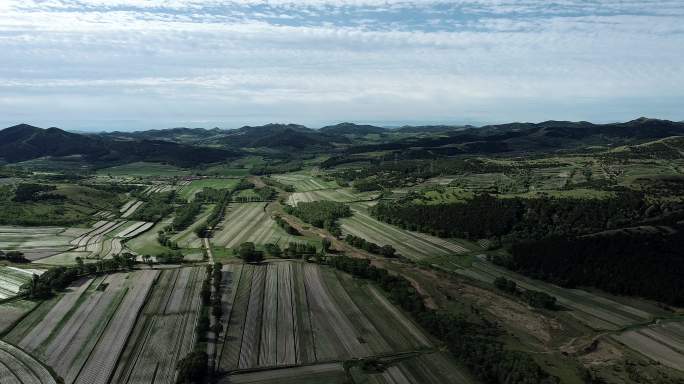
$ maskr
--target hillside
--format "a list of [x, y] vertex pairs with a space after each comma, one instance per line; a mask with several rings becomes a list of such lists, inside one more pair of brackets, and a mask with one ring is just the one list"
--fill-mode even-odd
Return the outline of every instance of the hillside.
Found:
[[78, 155], [82, 157], [84, 161], [92, 163], [122, 163], [138, 161], [167, 162], [178, 165], [190, 165], [215, 162], [237, 156], [239, 152], [213, 148], [203, 148], [158, 140], [139, 140], [131, 139], [121, 140], [101, 135], [84, 135], [67, 132], [58, 128], [43, 129], [25, 124], [21, 124], [0, 131], [0, 158], [10, 163], [18, 162], [45, 157], [55, 158]]

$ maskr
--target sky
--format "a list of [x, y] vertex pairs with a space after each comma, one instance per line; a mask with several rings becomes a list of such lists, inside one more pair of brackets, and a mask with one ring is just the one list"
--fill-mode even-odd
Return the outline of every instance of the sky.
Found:
[[553, 120], [624, 121], [643, 116], [684, 121], [684, 1], [680, 0], [412, 0], [0, 0], [0, 127], [23, 123], [77, 130], [135, 130], [184, 126], [230, 128], [274, 122], [292, 122], [314, 127], [346, 121], [392, 126], [408, 124], [475, 124]]

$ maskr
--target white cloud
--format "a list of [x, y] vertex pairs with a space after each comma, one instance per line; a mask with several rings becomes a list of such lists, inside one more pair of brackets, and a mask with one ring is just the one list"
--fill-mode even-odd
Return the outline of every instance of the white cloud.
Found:
[[[592, 4], [577, 0], [548, 3], [541, 0], [511, 1], [480, 0], [443, 2], [438, 9], [435, 1], [226, 1], [98, 0], [30, 2], [0, 1], [0, 51], [4, 52], [0, 72], [0, 115], [62, 120], [78, 115], [114, 118], [128, 115], [158, 121], [169, 114], [197, 121], [208, 117], [303, 121], [362, 119], [438, 120], [472, 116], [485, 120], [503, 120], [528, 108], [529, 119], [601, 117], [601, 110], [610, 113], [601, 120], [612, 120], [634, 111], [634, 116], [660, 113], [666, 117], [683, 119], [682, 111], [669, 101], [684, 98], [684, 29], [682, 21], [684, 6], [678, 1], [646, 2], [608, 0]], [[336, 18], [327, 17], [336, 9]]]

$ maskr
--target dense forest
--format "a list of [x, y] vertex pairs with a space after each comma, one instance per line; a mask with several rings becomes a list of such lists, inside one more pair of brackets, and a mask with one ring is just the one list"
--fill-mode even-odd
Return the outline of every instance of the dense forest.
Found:
[[582, 199], [543, 197], [532, 199], [517, 198], [501, 199], [485, 194], [478, 195], [464, 202], [432, 205], [416, 204], [411, 201], [383, 202], [370, 209], [371, 214], [381, 220], [411, 230], [429, 233], [442, 237], [459, 237], [473, 239], [508, 236], [509, 240], [524, 239], [536, 239], [554, 235], [579, 234], [591, 233], [624, 226], [640, 218], [646, 206], [640, 195], [632, 192], [620, 192], [616, 198], [602, 199]]
[[680, 229], [677, 233], [669, 234], [633, 231], [629, 233], [622, 231], [614, 233], [579, 237], [575, 238], [553, 237], [537, 241], [525, 242], [513, 245], [510, 258], [494, 258], [495, 262], [530, 276], [568, 287], [587, 286], [596, 287], [615, 294], [640, 296], [679, 306], [684, 305], [684, 251], [681, 246], [684, 242], [684, 233]]

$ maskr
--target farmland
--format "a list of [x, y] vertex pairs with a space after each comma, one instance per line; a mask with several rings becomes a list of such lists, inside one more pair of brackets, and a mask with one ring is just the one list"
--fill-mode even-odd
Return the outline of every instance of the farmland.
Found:
[[23, 351], [8, 343], [0, 340], [0, 379], [2, 379], [2, 383], [11, 384], [33, 383], [40, 384], [54, 384], [58, 383], [47, 369], [37, 361]]
[[327, 181], [317, 175], [314, 175], [313, 172], [299, 172], [295, 173], [291, 173], [274, 175], [273, 178], [282, 183], [293, 186], [297, 192], [304, 192], [318, 190], [339, 188], [340, 186], [335, 181]]
[[117, 361], [116, 357], [122, 352], [124, 344], [132, 330], [134, 322], [155, 280], [157, 271], [140, 271], [129, 273], [120, 273], [88, 279], [82, 279], [72, 285], [68, 291], [60, 296], [45, 302], [31, 312], [7, 334], [6, 339], [36, 357], [55, 371], [67, 383], [94, 383], [105, 382], [114, 370]]
[[299, 202], [306, 202], [324, 200], [337, 201], [346, 203], [362, 201], [370, 201], [378, 197], [378, 193], [359, 193], [347, 188], [342, 189], [331, 189], [317, 190], [305, 192], [293, 192], [288, 198], [287, 203], [294, 206]]
[[157, 283], [146, 302], [141, 314], [135, 322], [131, 321], [128, 327], [133, 327], [132, 334], [122, 351], [116, 370], [113, 370], [112, 382], [121, 383], [132, 383], [151, 382], [174, 383], [176, 362], [192, 350], [196, 338], [195, 329], [200, 303], [199, 293], [204, 275], [204, 268], [181, 268], [161, 271]]
[[455, 255], [467, 253], [468, 249], [457, 242], [452, 240], [439, 238], [425, 234], [405, 230], [377, 220], [366, 213], [363, 207], [357, 205], [353, 210], [353, 216], [349, 218], [340, 219], [343, 233], [358, 236], [379, 245], [391, 245], [396, 249], [399, 254], [409, 258], [418, 260], [429, 257]]
[[23, 252], [28, 260], [36, 260], [57, 254], [73, 248], [71, 241], [77, 237], [88, 231], [88, 229], [82, 228], [46, 227], [26, 227], [2, 226], [0, 229], [0, 250], [6, 251], [17, 250]]
[[258, 245], [269, 243], [284, 245], [291, 241], [305, 241], [302, 237], [287, 234], [283, 229], [279, 227], [266, 210], [267, 203], [241, 203], [237, 204], [230, 204], [229, 208], [224, 219], [215, 231], [212, 240], [212, 245], [229, 248], [234, 248], [245, 242], [252, 242]]
[[[221, 347], [217, 349], [216, 363], [220, 371], [231, 372], [230, 382], [266, 382], [270, 380], [318, 380], [344, 378], [344, 370], [328, 362], [375, 356], [390, 356], [412, 351], [429, 350], [434, 347], [433, 341], [374, 287], [354, 279], [348, 275], [315, 265], [297, 262], [280, 261], [257, 265], [230, 265], [224, 267], [224, 281], [228, 282], [223, 299], [226, 316]], [[411, 381], [402, 369], [395, 370], [399, 379], [417, 383], [443, 382], [455, 372], [459, 372], [460, 377], [467, 377], [447, 358], [442, 369], [432, 370], [434, 378], [422, 381], [426, 376]], [[302, 368], [243, 374], [243, 370], [296, 365]]]

